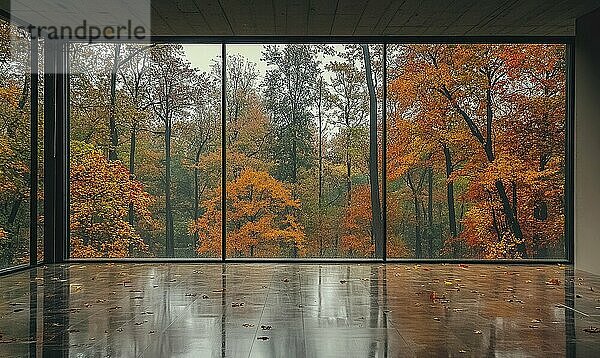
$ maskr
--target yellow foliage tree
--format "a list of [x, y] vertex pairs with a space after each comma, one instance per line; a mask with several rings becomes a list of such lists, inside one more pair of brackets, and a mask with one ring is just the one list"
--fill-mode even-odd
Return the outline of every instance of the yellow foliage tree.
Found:
[[[238, 177], [227, 184], [226, 192], [227, 196], [227, 256], [266, 257], [274, 257], [282, 255], [298, 255], [304, 251], [305, 239], [304, 230], [294, 216], [294, 211], [300, 208], [300, 202], [292, 198], [291, 191], [285, 187], [283, 183], [271, 177], [268, 173], [251, 169], [243, 169]], [[221, 246], [221, 203], [220, 188], [217, 188], [215, 195], [203, 203], [205, 213], [190, 225], [190, 233], [197, 233], [199, 238], [198, 253], [202, 254], [220, 252]]]

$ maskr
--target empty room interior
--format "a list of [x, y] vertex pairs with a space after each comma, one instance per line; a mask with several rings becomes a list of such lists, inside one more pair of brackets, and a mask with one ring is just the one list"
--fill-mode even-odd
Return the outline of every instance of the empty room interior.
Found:
[[451, 0], [110, 0], [0, 0], [0, 357], [600, 357], [600, 106], [600, 0]]

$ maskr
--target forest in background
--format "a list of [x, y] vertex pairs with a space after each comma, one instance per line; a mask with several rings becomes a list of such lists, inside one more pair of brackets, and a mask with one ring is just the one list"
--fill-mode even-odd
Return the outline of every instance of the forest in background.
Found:
[[[383, 45], [260, 45], [261, 64], [248, 58], [234, 46], [227, 46], [225, 139], [221, 137], [221, 48], [206, 45], [207, 54], [214, 52], [213, 64], [202, 71], [192, 65], [182, 44], [72, 44], [70, 50], [70, 244], [72, 257], [221, 257], [222, 204], [221, 171], [225, 143], [227, 257], [326, 257], [365, 258], [382, 256], [383, 183], [382, 166], [386, 166], [387, 256], [401, 258], [564, 258], [565, 158], [565, 46], [537, 44], [387, 45], [387, 84], [383, 79]], [[29, 129], [27, 69], [5, 59], [0, 91], [2, 126], [0, 208], [0, 255], [7, 263], [24, 256], [28, 238]], [[387, 89], [387, 157], [383, 160], [383, 89]]]

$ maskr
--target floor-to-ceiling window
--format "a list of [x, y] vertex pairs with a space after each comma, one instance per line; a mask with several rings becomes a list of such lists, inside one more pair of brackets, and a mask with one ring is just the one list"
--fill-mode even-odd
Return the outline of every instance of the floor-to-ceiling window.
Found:
[[565, 192], [566, 70], [566, 47], [562, 45], [530, 44], [399, 44], [388, 46], [387, 99], [387, 148], [388, 256], [399, 258], [471, 258], [478, 259], [565, 258]]
[[0, 269], [29, 263], [30, 218], [29, 213], [30, 187], [31, 180], [30, 173], [30, 161], [31, 151], [30, 142], [31, 128], [30, 115], [31, 111], [30, 92], [31, 73], [30, 68], [30, 39], [28, 33], [7, 21], [0, 19]]
[[[114, 258], [131, 257], [220, 257], [220, 240], [208, 249], [204, 249], [198, 237], [221, 232], [219, 194], [221, 163], [221, 109], [220, 45], [138, 44], [119, 44], [71, 44], [70, 50], [70, 245], [72, 258], [106, 257]], [[215, 216], [215, 220], [208, 220], [201, 230], [193, 229], [195, 219], [208, 213]]]
[[383, 258], [404, 259], [565, 259], [566, 157], [566, 46], [562, 44], [391, 44], [368, 44], [284, 43], [189, 44], [70, 44], [70, 258], [163, 257], [226, 258]]

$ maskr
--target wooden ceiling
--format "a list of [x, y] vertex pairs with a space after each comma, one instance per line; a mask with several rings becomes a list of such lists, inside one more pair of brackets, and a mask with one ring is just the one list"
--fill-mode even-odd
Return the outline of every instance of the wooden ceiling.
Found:
[[174, 0], [152, 0], [152, 30], [154, 34], [167, 35], [398, 35], [415, 36], [478, 35], [482, 36], [501, 35], [531, 35], [574, 36], [576, 18], [600, 7], [600, 0]]
[[[169, 35], [202, 36], [225, 35], [231, 36], [270, 35], [281, 36], [290, 35], [361, 36], [399, 35], [410, 36], [491, 36], [498, 35], [515, 36], [526, 35], [573, 36], [575, 29], [575, 19], [600, 7], [600, 0], [149, 0], [151, 4], [152, 34], [157, 35]], [[0, 9], [10, 11], [10, 0], [0, 0]], [[61, 1], [57, 0], [41, 0], [40, 5], [47, 1]]]

